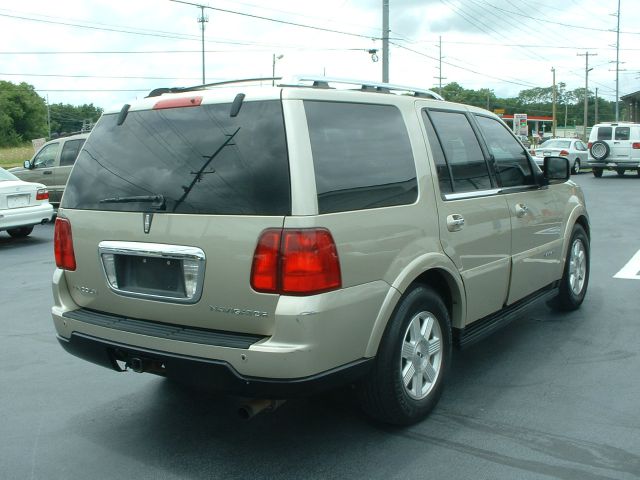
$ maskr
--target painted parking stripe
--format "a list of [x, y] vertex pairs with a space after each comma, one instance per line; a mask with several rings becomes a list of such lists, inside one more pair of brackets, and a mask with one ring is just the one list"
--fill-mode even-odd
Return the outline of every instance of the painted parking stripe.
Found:
[[640, 280], [640, 249], [623, 268], [619, 272], [614, 275], [614, 278], [632, 279], [636, 279]]

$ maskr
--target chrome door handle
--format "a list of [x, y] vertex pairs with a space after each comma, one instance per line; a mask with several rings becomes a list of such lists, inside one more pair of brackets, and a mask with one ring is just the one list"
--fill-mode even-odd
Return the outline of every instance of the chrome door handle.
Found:
[[447, 216], [447, 227], [450, 232], [458, 231], [461, 230], [465, 223], [464, 219], [461, 215], [457, 214], [452, 214]]
[[529, 211], [528, 207], [524, 204], [517, 204], [515, 207], [516, 215], [519, 219], [525, 216]]

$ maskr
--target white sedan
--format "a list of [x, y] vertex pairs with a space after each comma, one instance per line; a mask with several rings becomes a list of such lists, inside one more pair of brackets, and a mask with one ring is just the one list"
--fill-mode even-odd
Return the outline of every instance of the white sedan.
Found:
[[0, 231], [6, 230], [10, 236], [18, 238], [28, 236], [32, 231], [34, 226], [51, 221], [54, 212], [52, 206], [49, 202], [49, 196], [48, 191], [43, 184], [23, 181], [8, 171], [0, 168]]
[[531, 150], [534, 159], [537, 164], [542, 167], [545, 157], [552, 156], [559, 156], [567, 158], [570, 162], [572, 174], [578, 174], [582, 166], [587, 165], [588, 149], [586, 145], [579, 139], [568, 139], [551, 139], [538, 146], [535, 150]]

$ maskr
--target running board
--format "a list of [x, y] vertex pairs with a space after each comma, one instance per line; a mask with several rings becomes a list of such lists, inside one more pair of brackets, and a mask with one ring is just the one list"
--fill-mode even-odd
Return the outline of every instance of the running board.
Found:
[[557, 281], [548, 286], [495, 313], [476, 321], [462, 329], [453, 328], [453, 342], [455, 346], [461, 349], [465, 348], [477, 342], [508, 324], [521, 316], [523, 312], [535, 303], [544, 300], [552, 300], [558, 293]]

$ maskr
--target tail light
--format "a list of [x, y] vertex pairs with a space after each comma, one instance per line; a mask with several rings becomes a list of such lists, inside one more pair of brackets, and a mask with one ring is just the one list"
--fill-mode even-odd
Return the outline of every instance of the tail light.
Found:
[[587, 147], [588, 145], [589, 150], [592, 146], [593, 142], [588, 142]]
[[153, 110], [190, 107], [200, 106], [202, 102], [203, 98], [202, 96], [195, 96], [191, 97], [184, 97], [172, 98], [160, 100], [154, 104]]
[[562, 150], [559, 152], [559, 156], [567, 156], [569, 155], [569, 151], [565, 150]]
[[640, 142], [633, 142], [632, 145], [632, 149], [640, 149]]
[[54, 237], [54, 250], [56, 263], [57, 267], [65, 270], [74, 271], [76, 270], [76, 263], [73, 245], [71, 226], [69, 219], [57, 217], [55, 222]]
[[265, 293], [274, 293], [290, 295], [312, 295], [341, 288], [341, 272], [336, 246], [330, 232], [325, 229], [268, 229], [261, 234], [254, 255], [251, 274], [251, 285], [254, 290]]
[[48, 200], [49, 198], [49, 194], [47, 189], [38, 189], [36, 195], [36, 200], [39, 201], [44, 200]]

